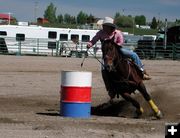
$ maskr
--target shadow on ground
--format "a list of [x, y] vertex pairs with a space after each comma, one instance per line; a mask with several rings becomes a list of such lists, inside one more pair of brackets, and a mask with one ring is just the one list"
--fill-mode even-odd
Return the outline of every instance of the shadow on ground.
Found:
[[132, 108], [130, 103], [126, 101], [122, 100], [123, 101], [116, 101], [112, 103], [108, 102], [104, 103], [94, 107], [91, 107], [91, 113], [92, 115], [103, 116], [108, 116], [117, 117], [121, 116], [122, 117], [126, 117], [130, 115], [131, 113], [132, 115]]
[[[91, 109], [91, 115], [102, 116], [106, 116], [117, 117], [122, 116], [120, 117], [125, 117], [130, 116], [130, 113], [132, 116], [132, 105], [128, 102], [123, 100], [121, 101], [117, 100], [119, 101], [109, 102], [109, 101], [96, 106], [92, 106]], [[51, 109], [52, 110], [47, 110], [44, 112], [39, 112], [35, 113], [38, 115], [49, 116], [60, 116], [59, 111]]]
[[60, 116], [60, 114], [58, 113], [50, 113], [52, 112], [47, 113], [43, 112], [45, 113], [42, 112], [40, 112], [35, 114], [39, 115], [52, 116]]

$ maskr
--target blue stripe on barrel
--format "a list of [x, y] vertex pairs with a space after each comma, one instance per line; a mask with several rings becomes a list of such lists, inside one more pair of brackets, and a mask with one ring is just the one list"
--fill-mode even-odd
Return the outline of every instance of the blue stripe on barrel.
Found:
[[76, 103], [72, 102], [74, 103], [70, 102], [61, 102], [61, 107], [59, 108], [61, 108], [60, 112], [61, 110], [60, 114], [65, 117], [81, 118], [89, 118], [91, 114], [91, 109], [90, 111], [91, 107], [91, 103]]

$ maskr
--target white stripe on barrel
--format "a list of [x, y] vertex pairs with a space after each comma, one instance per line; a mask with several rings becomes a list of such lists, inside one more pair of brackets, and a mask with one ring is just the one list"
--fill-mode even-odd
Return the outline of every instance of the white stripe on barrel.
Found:
[[87, 87], [91, 87], [92, 79], [92, 73], [90, 72], [84, 72], [68, 71], [62, 71], [61, 81], [61, 85], [64, 86], [75, 86], [79, 87], [83, 86], [82, 87], [86, 86]]

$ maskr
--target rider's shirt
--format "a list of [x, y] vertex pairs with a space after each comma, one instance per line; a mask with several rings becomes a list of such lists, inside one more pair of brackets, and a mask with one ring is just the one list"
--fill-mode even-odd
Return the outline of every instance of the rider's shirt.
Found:
[[104, 30], [101, 30], [96, 33], [96, 34], [89, 43], [92, 47], [99, 39], [101, 42], [102, 42], [107, 39], [109, 39], [113, 38], [114, 35], [114, 41], [117, 45], [122, 46], [123, 42], [124, 44], [124, 39], [121, 31], [119, 30], [115, 30], [114, 33], [113, 31], [111, 35], [107, 34]]

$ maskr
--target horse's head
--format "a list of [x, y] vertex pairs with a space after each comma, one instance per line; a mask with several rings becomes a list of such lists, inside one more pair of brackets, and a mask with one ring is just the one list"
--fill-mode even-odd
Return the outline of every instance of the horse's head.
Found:
[[119, 54], [118, 50], [118, 46], [114, 43], [113, 39], [108, 39], [104, 41], [102, 45], [102, 49], [104, 64], [104, 66], [106, 69], [107, 70], [110, 72], [112, 71], [116, 71], [116, 65], [117, 65], [116, 63], [118, 59], [118, 54]]

